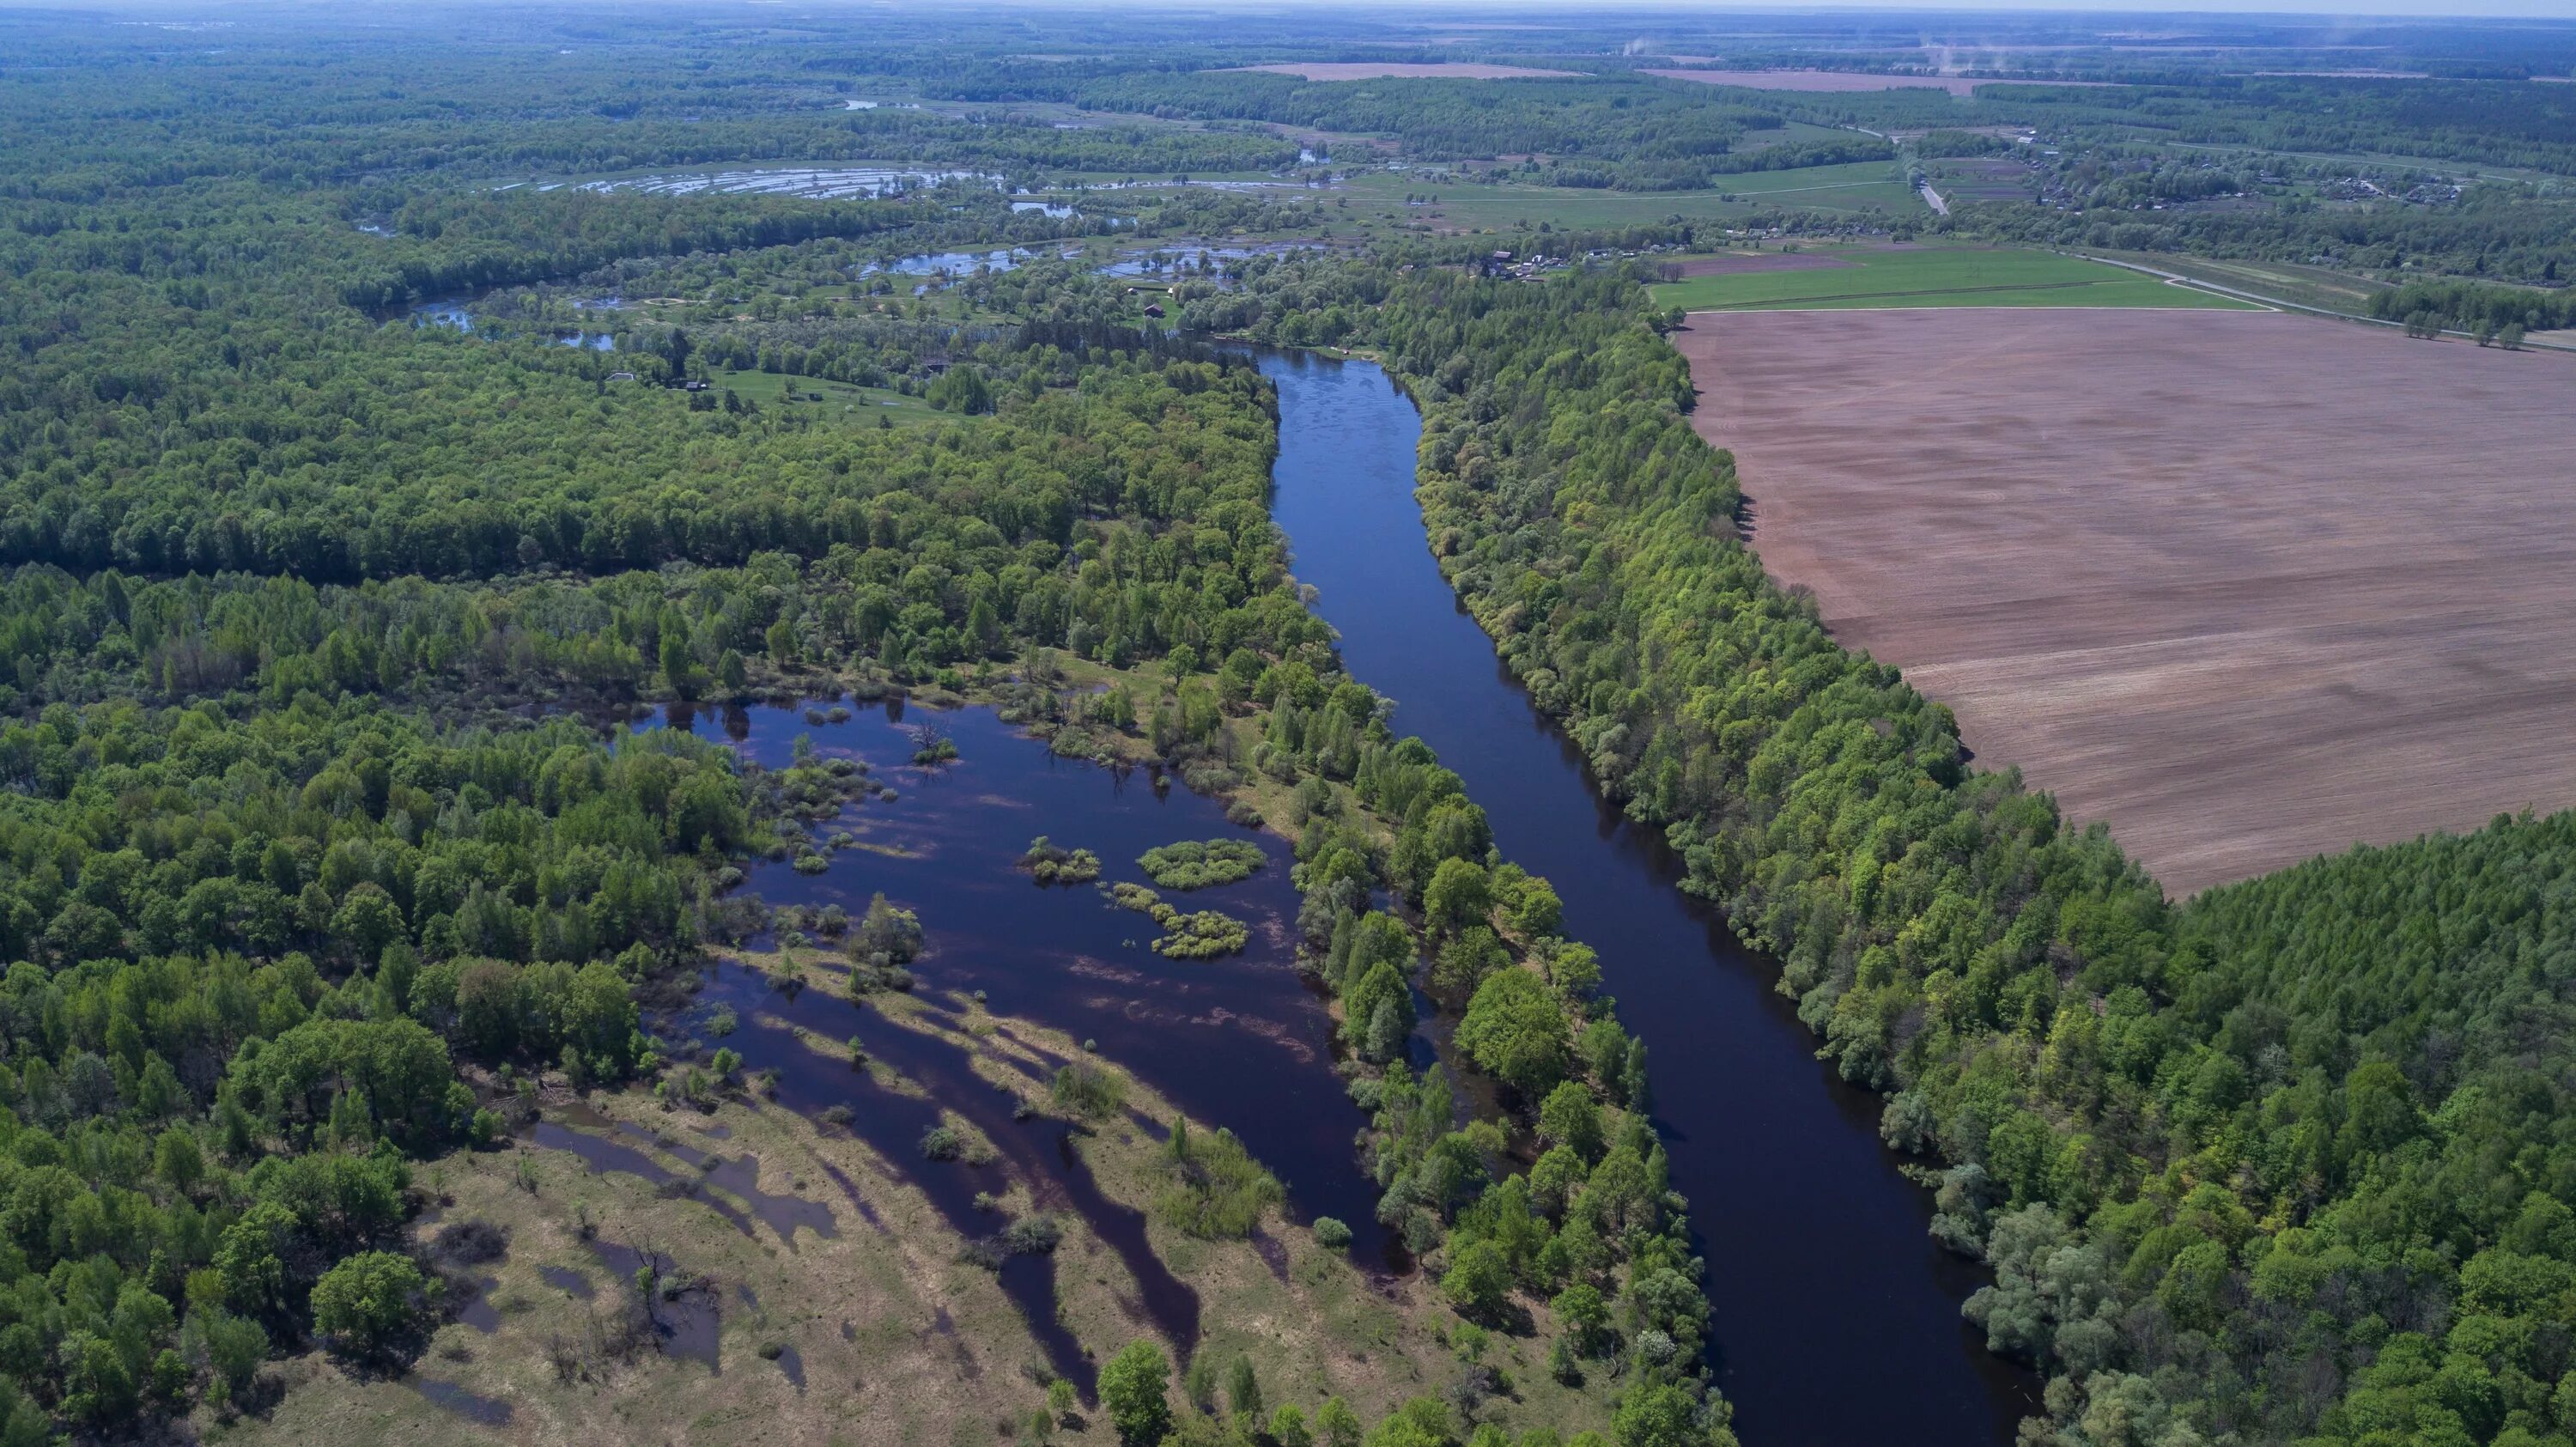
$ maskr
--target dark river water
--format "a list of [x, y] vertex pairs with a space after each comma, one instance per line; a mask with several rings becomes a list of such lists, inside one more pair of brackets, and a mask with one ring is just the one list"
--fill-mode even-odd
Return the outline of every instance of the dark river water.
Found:
[[1656, 1114], [1707, 1265], [1717, 1366], [1744, 1442], [1822, 1447], [1979, 1447], [2011, 1441], [2014, 1421], [2036, 1407], [2033, 1382], [1988, 1354], [1958, 1312], [1980, 1275], [1930, 1242], [1928, 1195], [1904, 1179], [1877, 1136], [1878, 1099], [1844, 1084], [1813, 1055], [1817, 1042], [1774, 988], [1775, 967], [1740, 947], [1714, 913], [1678, 892], [1679, 866], [1657, 833], [1636, 827], [1598, 799], [1578, 752], [1534, 709], [1437, 571], [1411, 490], [1420, 417], [1379, 366], [1292, 353], [1262, 357], [1282, 400], [1274, 514], [1292, 542], [1296, 576], [1320, 590], [1319, 612], [1340, 631], [1348, 670], [1397, 703], [1396, 729], [1422, 736], [1486, 810], [1503, 855], [1556, 885], [1568, 935], [1594, 946], [1624, 1025], [1649, 1043]]

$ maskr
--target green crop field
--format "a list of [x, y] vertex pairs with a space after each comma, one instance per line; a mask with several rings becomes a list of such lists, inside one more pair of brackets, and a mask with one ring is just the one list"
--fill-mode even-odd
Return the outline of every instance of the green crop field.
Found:
[[1860, 250], [1814, 253], [1829, 264], [1814, 267], [1694, 277], [1652, 288], [1657, 303], [1692, 310], [1833, 309], [1925, 307], [2173, 307], [2246, 309], [2246, 304], [2098, 263], [2034, 250], [1949, 248], [1914, 250]]
[[[1675, 217], [1691, 220], [1733, 220], [1766, 205], [1830, 211], [1882, 210], [1891, 215], [1927, 214], [1920, 199], [1892, 175], [1883, 161], [1717, 176], [1708, 191], [1629, 192], [1518, 184], [1479, 184], [1429, 172], [1373, 172], [1351, 178], [1336, 191], [1364, 218], [1427, 223], [1443, 231], [1503, 230], [1542, 222], [1577, 229], [1645, 224]], [[1406, 205], [1406, 197], [1437, 197], [1436, 202]]]

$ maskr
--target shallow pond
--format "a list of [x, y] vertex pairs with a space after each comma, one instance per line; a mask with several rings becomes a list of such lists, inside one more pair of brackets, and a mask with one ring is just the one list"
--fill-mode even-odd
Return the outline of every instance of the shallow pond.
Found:
[[[478, 324], [470, 308], [476, 303], [470, 298], [444, 298], [413, 304], [407, 313], [415, 326], [445, 327], [470, 334], [478, 333]], [[555, 344], [605, 352], [615, 350], [615, 339], [610, 332], [566, 331], [547, 334]], [[575, 302], [577, 309], [614, 310], [620, 304], [614, 299]], [[516, 329], [505, 326], [501, 330], [511, 331]]]
[[[911, 965], [922, 1010], [911, 1026], [843, 997], [842, 950], [821, 939], [795, 950], [816, 982], [795, 990], [739, 964], [716, 968], [689, 1009], [652, 1023], [665, 1038], [734, 1048], [750, 1071], [777, 1070], [777, 1103], [857, 1135], [968, 1238], [988, 1237], [1006, 1223], [975, 1199], [1026, 1184], [1042, 1208], [1076, 1215], [1117, 1254], [1138, 1286], [1132, 1306], [1180, 1342], [1195, 1338], [1199, 1302], [1146, 1247], [1143, 1216], [1104, 1198], [1077, 1148], [1077, 1129], [1045, 1116], [1017, 1119], [1016, 1101], [976, 1075], [958, 997], [982, 991], [993, 1014], [1024, 1019], [1087, 1043], [1198, 1120], [1233, 1130], [1284, 1185], [1296, 1220], [1334, 1215], [1354, 1230], [1353, 1258], [1376, 1271], [1401, 1271], [1409, 1264], [1374, 1216], [1376, 1189], [1359, 1164], [1354, 1139], [1367, 1122], [1334, 1073], [1334, 1028], [1321, 998], [1294, 969], [1292, 858], [1283, 841], [1227, 823], [1221, 804], [1145, 773], [1062, 759], [985, 708], [928, 713], [891, 703], [863, 707], [837, 724], [778, 707], [667, 710], [651, 724], [706, 732], [771, 768], [790, 764], [800, 735], [822, 756], [856, 759], [897, 794], [860, 803], [813, 829], [816, 839], [852, 834], [817, 875], [778, 861], [755, 865], [744, 888], [773, 905], [840, 906], [855, 922], [876, 892], [920, 916], [928, 947]], [[1036, 836], [1100, 855], [1103, 881], [1146, 882], [1136, 857], [1173, 841], [1233, 838], [1255, 843], [1264, 861], [1248, 880], [1163, 895], [1184, 910], [1220, 910], [1250, 927], [1247, 949], [1212, 961], [1167, 960], [1146, 946], [1158, 931], [1148, 916], [1112, 904], [1094, 884], [1039, 886], [1018, 861]], [[580, 1121], [542, 1126], [539, 1144], [578, 1152], [596, 1168], [677, 1176], [645, 1147], [695, 1168], [705, 1200], [746, 1233], [766, 1229], [791, 1244], [807, 1203], [758, 1196], [756, 1168], [727, 1171], [686, 1143]], [[1055, 1320], [1052, 1257], [1008, 1256], [999, 1274], [1059, 1371], [1089, 1388], [1092, 1368]], [[995, 1145], [991, 1162], [924, 1160], [920, 1142], [948, 1109]], [[843, 1055], [816, 1051], [807, 1040], [848, 1041], [928, 1091], [927, 1099], [878, 1086]], [[957, 747], [959, 759], [932, 769], [909, 764], [925, 717]], [[1096, 1129], [1163, 1136], [1167, 1125], [1133, 1111]], [[867, 1184], [835, 1175], [833, 1183], [873, 1223]], [[1017, 1034], [1008, 1043], [1056, 1065], [1065, 1051]], [[713, 1034], [720, 1010], [731, 1012], [731, 1033]]]
[[1116, 261], [1098, 268], [1099, 274], [1116, 277], [1139, 277], [1175, 274], [1185, 269], [1212, 272], [1221, 270], [1224, 262], [1326, 249], [1322, 243], [1286, 242], [1251, 245], [1207, 246], [1182, 245], [1122, 253]]
[[628, 190], [661, 195], [726, 194], [769, 194], [821, 199], [873, 198], [951, 180], [998, 181], [998, 177], [974, 171], [862, 166], [779, 166], [662, 174], [602, 179], [580, 183], [579, 189], [601, 192]]

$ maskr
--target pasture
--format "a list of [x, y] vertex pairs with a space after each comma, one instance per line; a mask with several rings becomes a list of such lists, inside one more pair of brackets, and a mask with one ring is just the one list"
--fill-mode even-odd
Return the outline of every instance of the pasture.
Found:
[[[1765, 206], [1852, 212], [1878, 210], [1893, 215], [1928, 215], [1920, 199], [1892, 175], [1889, 163], [1876, 161], [1716, 176], [1707, 191], [1631, 192], [1521, 184], [1468, 182], [1448, 173], [1425, 170], [1370, 172], [1355, 176], [1335, 188], [1349, 197], [1353, 209], [1404, 222], [1426, 222], [1440, 231], [1502, 230], [1545, 222], [1561, 228], [1586, 229], [1657, 223], [1669, 219], [1733, 221], [1748, 217]], [[1438, 197], [1436, 202], [1406, 205], [1406, 197]]]
[[1959, 307], [2149, 307], [2242, 309], [2246, 304], [2096, 262], [2041, 251], [1960, 247], [1877, 247], [1812, 253], [1832, 263], [1797, 269], [1696, 276], [1652, 288], [1657, 304], [1693, 311]]
[[[2576, 703], [2576, 518], [2563, 499], [2576, 448], [2563, 423], [2569, 359], [2410, 340], [2397, 333], [2280, 312], [1960, 310], [1907, 312], [1756, 311], [1699, 315], [1677, 336], [1701, 394], [1695, 425], [1736, 454], [1760, 553], [1775, 578], [1810, 589], [1840, 641], [1903, 668], [1913, 685], [1953, 708], [1981, 768], [2019, 767], [2078, 823], [2098, 822], [2176, 894], [2256, 875], [2323, 852], [2481, 825], [2498, 812], [2576, 806], [2576, 755], [2564, 747], [2567, 710]], [[1735, 282], [1851, 275], [1839, 270], [1710, 278]]]

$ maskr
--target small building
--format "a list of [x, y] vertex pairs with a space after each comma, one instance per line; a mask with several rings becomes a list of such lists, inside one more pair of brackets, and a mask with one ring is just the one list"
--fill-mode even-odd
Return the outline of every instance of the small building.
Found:
[[609, 374], [606, 380], [610, 382], [629, 382], [637, 380], [635, 372], [629, 371], [620, 371]]
[[1165, 316], [1164, 308], [1158, 304], [1149, 303], [1143, 309], [1143, 316], [1159, 319]]

